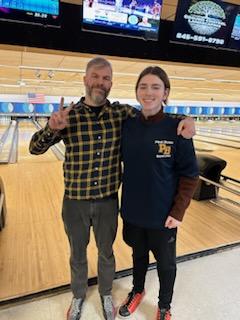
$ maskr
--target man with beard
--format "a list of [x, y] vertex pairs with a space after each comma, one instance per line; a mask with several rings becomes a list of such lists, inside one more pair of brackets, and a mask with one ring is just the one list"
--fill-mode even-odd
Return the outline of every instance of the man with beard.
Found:
[[[116, 236], [118, 216], [118, 192], [121, 176], [120, 149], [121, 128], [123, 121], [130, 117], [134, 117], [137, 111], [128, 105], [124, 105], [117, 103], [111, 103], [107, 100], [112, 84], [112, 66], [105, 58], [97, 57], [88, 62], [84, 79], [86, 93], [76, 105], [71, 105], [64, 109], [62, 98], [59, 111], [52, 114], [45, 128], [35, 133], [30, 141], [30, 153], [35, 154], [43, 154], [48, 148], [61, 140], [65, 143], [66, 148], [64, 166], [64, 176], [65, 188], [62, 213], [65, 230], [69, 240], [71, 252], [70, 262], [71, 272], [71, 286], [73, 297], [67, 316], [67, 320], [80, 320], [82, 307], [86, 294], [88, 283], [88, 265], [86, 252], [90, 234], [90, 229], [92, 225], [98, 251], [98, 282], [104, 318], [108, 320], [113, 320], [116, 313], [111, 296], [112, 284], [115, 273], [115, 259], [113, 254], [112, 245]], [[193, 120], [183, 119], [177, 130], [187, 138], [194, 134], [194, 127]]]

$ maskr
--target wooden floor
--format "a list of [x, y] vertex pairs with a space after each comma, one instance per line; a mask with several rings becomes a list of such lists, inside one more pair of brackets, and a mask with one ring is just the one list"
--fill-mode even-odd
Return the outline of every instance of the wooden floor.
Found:
[[[62, 162], [58, 161], [51, 151], [41, 156], [33, 156], [28, 153], [29, 140], [34, 130], [31, 124], [20, 124], [19, 149], [19, 160], [17, 164], [5, 165], [0, 165], [0, 175], [4, 181], [7, 200], [7, 217], [6, 226], [0, 234], [0, 301], [29, 294], [69, 283], [69, 251], [67, 239], [64, 232], [61, 216], [61, 206], [63, 191], [63, 185]], [[178, 234], [177, 254], [181, 255], [240, 241], [240, 217], [223, 210], [206, 201], [200, 202], [192, 201]], [[211, 153], [227, 160], [228, 164], [225, 173], [236, 178], [240, 179], [238, 151], [220, 146], [213, 146], [209, 144], [206, 149], [210, 148], [214, 149]], [[117, 264], [117, 271], [126, 269], [131, 267], [131, 253], [129, 248], [123, 243], [121, 235], [122, 226], [121, 219], [119, 219], [119, 227], [116, 241], [114, 245]], [[97, 275], [97, 254], [93, 236], [88, 248], [89, 262], [89, 278]]]

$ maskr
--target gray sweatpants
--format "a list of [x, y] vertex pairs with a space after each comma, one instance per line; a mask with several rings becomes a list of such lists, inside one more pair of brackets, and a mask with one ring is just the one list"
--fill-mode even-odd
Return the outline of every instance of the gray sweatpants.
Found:
[[116, 236], [118, 216], [118, 199], [105, 198], [107, 199], [91, 200], [77, 200], [63, 199], [63, 205], [62, 214], [65, 230], [69, 240], [71, 252], [70, 260], [71, 274], [71, 288], [75, 298], [84, 298], [86, 294], [88, 283], [88, 277], [87, 246], [89, 242], [90, 232], [90, 228], [92, 225], [98, 251], [98, 277], [99, 291], [100, 295], [111, 295], [112, 284], [115, 274], [115, 259], [113, 254], [112, 245]]

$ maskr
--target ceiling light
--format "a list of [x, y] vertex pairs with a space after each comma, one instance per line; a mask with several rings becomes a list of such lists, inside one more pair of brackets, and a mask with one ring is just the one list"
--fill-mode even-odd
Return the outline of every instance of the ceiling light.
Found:
[[[191, 95], [205, 95], [210, 96], [208, 95], [213, 95], [213, 93], [200, 93], [192, 92]], [[226, 95], [226, 93], [214, 93], [214, 95], [220, 95], [218, 96]]]
[[52, 79], [54, 76], [54, 71], [53, 70], [49, 70], [48, 73], [48, 78]]
[[[35, 70], [40, 72], [41, 71], [49, 71], [49, 67], [47, 68], [48, 67], [32, 66], [28, 66], [20, 65], [19, 67], [20, 69], [29, 70]], [[51, 68], [51, 71], [64, 72], [70, 72], [85, 73], [85, 70], [83, 69], [71, 69], [65, 68], [67, 69], [63, 68]]]
[[184, 86], [186, 87], [182, 86], [173, 86], [173, 89], [188, 89], [189, 91], [189, 87]]
[[18, 82], [17, 80], [17, 84], [20, 86], [26, 86], [26, 84], [23, 80], [19, 80]]
[[20, 87], [20, 85], [18, 84], [12, 85], [14, 84], [0, 84], [0, 87]]
[[35, 76], [39, 79], [41, 76], [40, 70], [36, 69], [38, 70], [35, 70]]
[[212, 91], [218, 91], [223, 89], [211, 88], [207, 88], [203, 87], [199, 88], [198, 87], [195, 87], [191, 89], [197, 90]]
[[236, 80], [224, 79], [213, 79], [212, 81], [216, 82], [231, 83], [240, 83], [240, 80]]
[[191, 80], [196, 81], [204, 81], [208, 80], [206, 78], [194, 77], [189, 77], [173, 76], [169, 76], [170, 79], [180, 80], [193, 81]]

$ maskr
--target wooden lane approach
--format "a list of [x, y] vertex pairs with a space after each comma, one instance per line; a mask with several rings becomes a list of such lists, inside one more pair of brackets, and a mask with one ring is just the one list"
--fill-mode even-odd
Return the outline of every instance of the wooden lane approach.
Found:
[[[58, 161], [50, 150], [44, 155], [27, 157], [28, 140], [22, 142], [20, 133], [20, 140], [21, 148], [20, 155], [21, 161], [15, 164], [0, 166], [0, 173], [5, 185], [7, 212], [6, 226], [0, 234], [0, 301], [22, 296], [67, 284], [70, 278], [69, 267], [69, 248], [67, 238], [64, 231], [61, 215], [61, 206], [63, 194], [63, 183], [62, 162]], [[231, 243], [240, 242], [240, 222], [237, 217], [229, 215], [223, 210], [206, 201], [200, 202], [192, 201], [184, 219], [182, 226], [179, 230], [177, 252], [178, 256], [203, 250]], [[119, 218], [119, 228], [114, 247], [117, 271], [131, 268], [131, 249], [124, 244], [122, 238], [122, 225], [121, 218]], [[97, 276], [97, 252], [95, 242], [92, 236], [88, 249], [89, 267], [89, 278]], [[24, 130], [24, 125], [20, 131]]]

